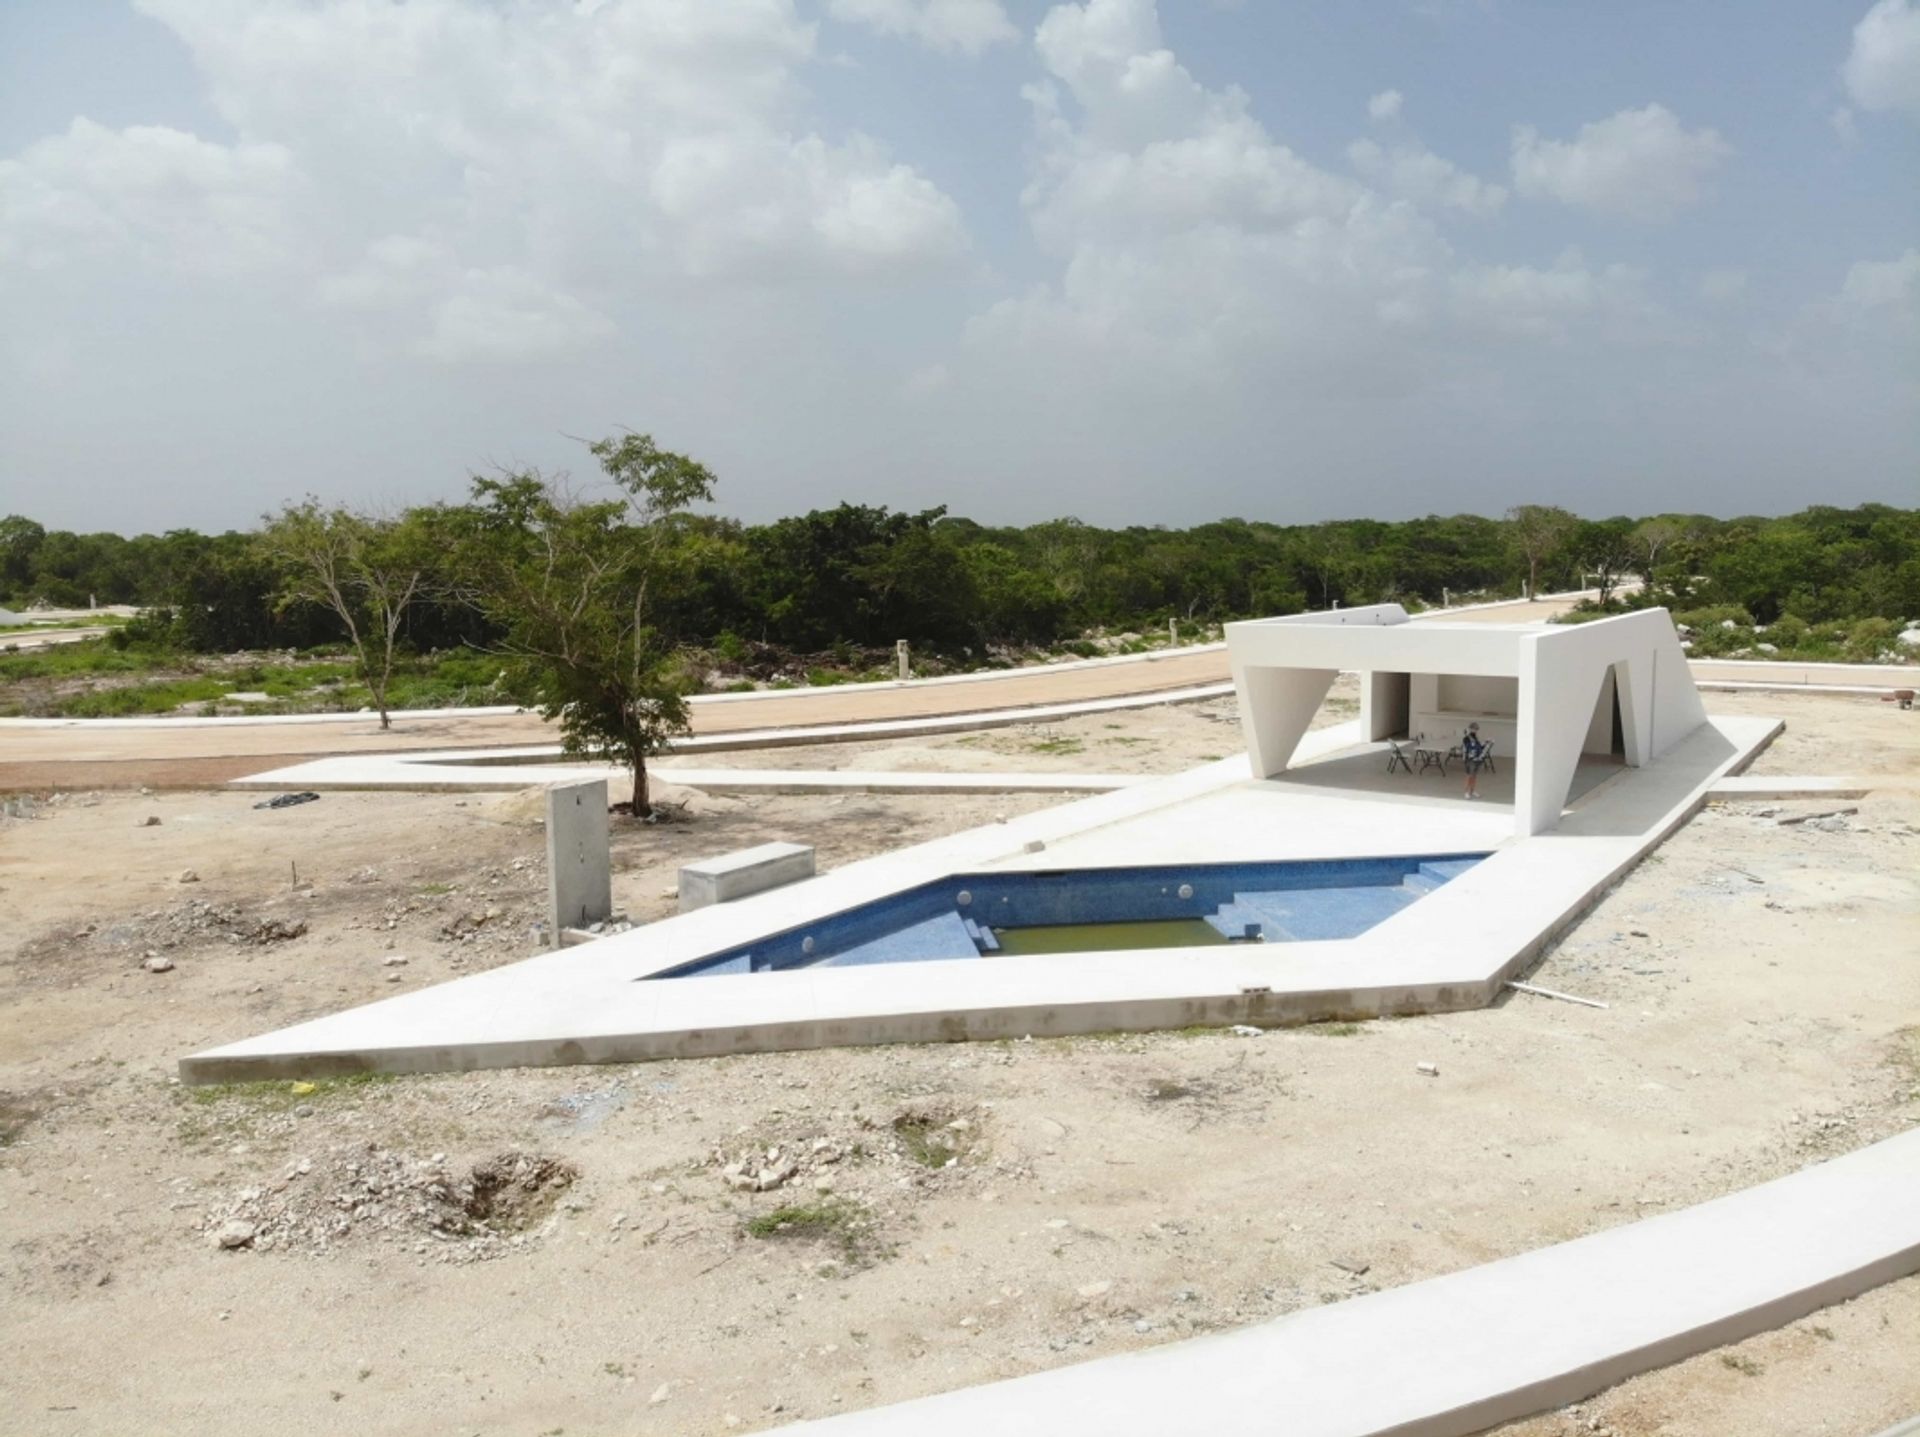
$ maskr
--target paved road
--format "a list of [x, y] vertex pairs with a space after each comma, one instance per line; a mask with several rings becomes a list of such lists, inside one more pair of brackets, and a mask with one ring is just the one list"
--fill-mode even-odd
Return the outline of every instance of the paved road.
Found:
[[[133, 724], [80, 720], [38, 724], [0, 720], [0, 791], [126, 787], [201, 787], [319, 756], [413, 750], [499, 747], [555, 742], [554, 730], [535, 715], [448, 711], [399, 720], [386, 733], [367, 715], [343, 715], [305, 721], [179, 719]], [[1040, 666], [951, 681], [856, 685], [695, 699], [693, 714], [696, 734], [932, 717], [1147, 694], [1220, 682], [1229, 676], [1224, 646], [1217, 645], [1110, 663]], [[1892, 686], [1894, 670], [1869, 680], [1816, 674], [1808, 664], [1714, 665], [1696, 665], [1697, 676], [1793, 683], [1883, 683]], [[1502, 605], [1448, 615], [1448, 621], [1503, 623], [1542, 621], [1571, 606], [1572, 598]]]
[[79, 628], [36, 630], [12, 630], [0, 634], [0, 652], [11, 650], [29, 650], [100, 637], [111, 631], [103, 625]]

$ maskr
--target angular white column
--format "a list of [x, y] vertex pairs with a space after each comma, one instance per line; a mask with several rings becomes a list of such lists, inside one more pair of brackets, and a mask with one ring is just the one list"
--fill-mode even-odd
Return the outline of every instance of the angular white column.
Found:
[[1241, 721], [1253, 775], [1257, 778], [1272, 777], [1284, 771], [1339, 672], [1335, 669], [1283, 668], [1233, 665], [1233, 675]]

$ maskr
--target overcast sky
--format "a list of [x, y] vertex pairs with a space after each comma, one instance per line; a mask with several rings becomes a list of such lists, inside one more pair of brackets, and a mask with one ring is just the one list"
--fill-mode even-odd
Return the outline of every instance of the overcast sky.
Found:
[[629, 425], [708, 461], [720, 476], [720, 509], [752, 521], [850, 499], [1021, 523], [1068, 513], [1098, 523], [1409, 516], [1556, 501], [1585, 512], [1779, 512], [1815, 502], [1920, 502], [1920, 0], [1637, 0], [1554, 6], [1486, 0], [1097, 0], [1048, 6], [1016, 0], [6, 0], [0, 7], [0, 506], [64, 528], [240, 527], [302, 492], [363, 505], [458, 497], [470, 472], [496, 464], [591, 469], [577, 441]]

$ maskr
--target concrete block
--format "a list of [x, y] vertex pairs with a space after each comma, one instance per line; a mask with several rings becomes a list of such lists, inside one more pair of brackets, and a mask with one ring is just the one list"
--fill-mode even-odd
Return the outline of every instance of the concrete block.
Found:
[[810, 846], [777, 842], [687, 864], [679, 870], [679, 911], [686, 912], [718, 903], [723, 903], [815, 876], [815, 850]]
[[570, 928], [585, 928], [612, 917], [608, 787], [603, 779], [557, 785], [547, 790], [546, 834], [549, 881], [549, 931], [557, 937]]

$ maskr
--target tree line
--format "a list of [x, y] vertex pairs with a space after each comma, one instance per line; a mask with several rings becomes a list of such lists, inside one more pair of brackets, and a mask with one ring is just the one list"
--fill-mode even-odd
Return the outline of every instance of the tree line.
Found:
[[371, 514], [310, 499], [286, 505], [250, 531], [124, 536], [49, 530], [22, 515], [0, 519], [0, 604], [137, 604], [149, 611], [117, 639], [203, 652], [348, 644], [384, 717], [386, 681], [399, 654], [472, 646], [508, 657], [575, 750], [605, 754], [635, 769], [637, 811], [646, 812], [644, 757], [685, 723], [684, 695], [696, 686], [694, 655], [758, 642], [805, 654], [840, 646], [883, 648], [900, 639], [962, 661], [985, 662], [996, 648], [1058, 644], [1099, 628], [1197, 622], [1387, 601], [1423, 606], [1595, 585], [1603, 607], [1659, 601], [1686, 610], [1726, 605], [1760, 624], [1920, 617], [1920, 509], [1813, 507], [1788, 516], [1724, 518], [1690, 514], [1585, 519], [1557, 506], [1519, 505], [1500, 518], [1466, 515], [1285, 525], [1235, 517], [1186, 529], [1104, 528], [1067, 517], [1025, 527], [987, 526], [937, 508], [912, 512], [849, 503], [752, 526], [709, 511], [717, 480], [698, 462], [630, 432], [588, 446], [601, 471], [592, 488], [532, 470], [475, 477], [466, 501]]

